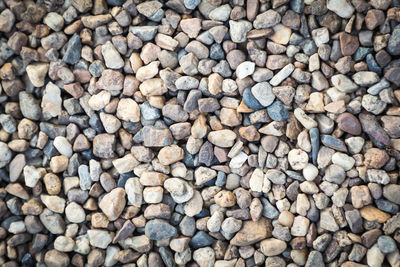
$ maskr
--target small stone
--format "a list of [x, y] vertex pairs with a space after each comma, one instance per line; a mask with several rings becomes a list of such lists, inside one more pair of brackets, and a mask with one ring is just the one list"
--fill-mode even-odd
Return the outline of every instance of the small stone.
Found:
[[164, 188], [169, 192], [176, 203], [183, 203], [189, 200], [193, 197], [194, 191], [193, 189], [188, 183], [181, 179], [177, 178], [169, 178], [171, 179], [167, 179], [164, 183]]
[[263, 240], [260, 244], [260, 246], [262, 253], [266, 256], [275, 256], [281, 254], [286, 248], [287, 247], [286, 242], [283, 241], [278, 239], [272, 238], [271, 238]]
[[113, 238], [113, 234], [107, 231], [103, 230], [93, 229], [91, 229], [87, 231], [87, 232], [89, 239], [90, 245], [103, 249], [106, 249], [107, 247], [111, 242]]
[[220, 147], [232, 147], [236, 138], [236, 134], [233, 131], [229, 130], [225, 129], [227, 130], [223, 130], [213, 131], [208, 134], [208, 140], [213, 144]]
[[248, 61], [246, 61], [242, 63], [236, 68], [236, 76], [240, 79], [242, 79], [254, 73], [255, 67], [255, 63]]
[[364, 164], [369, 168], [379, 169], [383, 167], [389, 160], [389, 157], [387, 153], [383, 150], [381, 150], [377, 148], [369, 148], [364, 155]]
[[93, 141], [93, 154], [101, 158], [110, 158], [114, 157], [114, 149], [116, 140], [114, 135], [104, 134], [100, 134], [95, 137]]
[[327, 8], [332, 11], [336, 13], [339, 16], [343, 18], [350, 18], [355, 10], [353, 6], [346, 0], [328, 0], [327, 4]]
[[4, 9], [0, 14], [0, 31], [3, 32], [7, 33], [10, 32], [15, 22], [15, 16], [11, 10], [9, 9]]
[[122, 212], [125, 207], [126, 202], [125, 197], [125, 190], [121, 188], [115, 188], [109, 193], [104, 196], [100, 202], [99, 205], [100, 208], [108, 218], [111, 221], [118, 219]]
[[145, 233], [147, 237], [151, 240], [159, 240], [172, 237], [176, 235], [177, 233], [177, 229], [165, 221], [160, 219], [155, 219], [147, 222], [145, 228]]
[[122, 120], [132, 122], [138, 122], [140, 119], [140, 110], [139, 106], [134, 100], [127, 98], [123, 98], [118, 102], [117, 111], [117, 117]]
[[231, 207], [235, 205], [236, 203], [236, 198], [232, 192], [228, 191], [219, 191], [214, 197], [215, 203], [224, 208], [225, 207]]
[[372, 199], [368, 188], [367, 186], [355, 186], [350, 189], [350, 193], [353, 206], [358, 209], [363, 207], [372, 203]]
[[270, 105], [271, 105], [275, 98], [275, 96], [272, 91], [272, 87], [270, 86], [268, 82], [260, 82], [262, 83], [258, 83], [251, 88], [251, 92], [252, 94], [258, 101], [262, 106], [267, 107]]
[[394, 184], [390, 184], [383, 187], [383, 196], [390, 201], [399, 205], [400, 205], [400, 197], [397, 190], [399, 190], [400, 189], [400, 185]]
[[361, 125], [359, 121], [355, 116], [350, 113], [343, 113], [339, 115], [337, 119], [338, 127], [342, 130], [353, 135], [360, 135], [361, 133]]
[[124, 66], [124, 62], [121, 56], [115, 48], [113, 44], [109, 41], [102, 45], [102, 54], [104, 58], [105, 62], [105, 65], [109, 68], [114, 69], [118, 69], [123, 67]]
[[389, 254], [395, 251], [397, 248], [395, 241], [392, 238], [388, 236], [380, 236], [377, 241], [378, 246], [382, 253], [387, 254]]
[[381, 184], [388, 184], [390, 181], [389, 175], [383, 170], [373, 169], [368, 169], [367, 172], [367, 177], [370, 182], [373, 182]]
[[57, 136], [54, 140], [53, 144], [60, 153], [60, 154], [64, 155], [68, 157], [71, 157], [73, 152], [72, 150], [72, 146], [65, 137], [59, 136]]
[[270, 28], [274, 26], [280, 22], [281, 21], [281, 17], [279, 14], [279, 13], [274, 10], [271, 9], [258, 15], [257, 16], [253, 23], [255, 29], [259, 29]]
[[386, 213], [381, 211], [373, 206], [364, 206], [360, 211], [361, 216], [366, 220], [369, 221], [373, 221], [377, 222], [382, 223], [386, 222], [390, 217], [390, 215]]
[[230, 244], [236, 246], [246, 246], [254, 244], [271, 236], [272, 234], [272, 226], [270, 220], [261, 217], [258, 221], [244, 221], [241, 230], [231, 239]]
[[346, 76], [342, 74], [338, 74], [331, 77], [331, 81], [334, 86], [341, 91], [347, 93], [351, 93], [357, 90], [358, 88], [358, 86], [350, 79]]
[[0, 160], [0, 168], [2, 168], [8, 165], [12, 158], [12, 153], [10, 149], [8, 147], [6, 143], [0, 141], [0, 152], [2, 156]]
[[229, 20], [229, 31], [231, 38], [232, 41], [236, 43], [241, 43], [245, 42], [247, 38], [246, 37], [248, 32], [252, 29], [252, 25], [249, 21], [241, 20], [237, 21], [231, 20]]
[[49, 64], [45, 63], [36, 63], [34, 64], [28, 65], [26, 68], [26, 72], [33, 86], [37, 87], [41, 87], [44, 86], [45, 78], [47, 74], [49, 68]]
[[81, 40], [78, 34], [74, 34], [69, 40], [67, 44], [67, 48], [62, 60], [67, 63], [70, 64], [75, 64], [79, 61], [82, 47]]
[[305, 168], [307, 166], [308, 162], [308, 154], [300, 149], [294, 149], [290, 151], [288, 155], [288, 160], [291, 167], [295, 170], [301, 170]]

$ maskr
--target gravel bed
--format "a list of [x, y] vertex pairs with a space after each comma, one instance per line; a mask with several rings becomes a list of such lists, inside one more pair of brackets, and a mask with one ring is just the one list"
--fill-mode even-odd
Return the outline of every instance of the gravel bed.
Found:
[[119, 266], [130, 267], [253, 267], [361, 267], [400, 266], [400, 181], [400, 0], [394, 0], [17, 0], [0, 0], [0, 266], [77, 267]]

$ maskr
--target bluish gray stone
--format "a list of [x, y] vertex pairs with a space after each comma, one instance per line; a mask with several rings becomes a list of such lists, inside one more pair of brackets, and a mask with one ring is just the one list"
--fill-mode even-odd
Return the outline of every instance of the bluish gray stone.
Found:
[[319, 132], [318, 128], [311, 128], [309, 132], [312, 149], [311, 153], [312, 157], [312, 161], [314, 165], [317, 165], [317, 160], [319, 149], [320, 143], [319, 136]]
[[310, 56], [318, 52], [318, 48], [315, 43], [312, 39], [306, 39], [300, 43], [300, 45], [305, 55]]
[[194, 10], [192, 9], [194, 9], [199, 5], [201, 1], [199, 0], [184, 0], [184, 4], [186, 8]]
[[70, 64], [76, 64], [79, 60], [81, 55], [81, 51], [82, 47], [81, 40], [78, 34], [76, 32], [69, 40], [67, 46], [67, 48], [62, 60], [67, 63]]
[[210, 58], [216, 60], [221, 60], [225, 57], [224, 52], [221, 45], [217, 43], [214, 43], [210, 48]]
[[290, 8], [295, 12], [301, 14], [303, 12], [304, 8], [305, 4], [304, 6], [304, 1], [302, 0], [291, 0], [290, 3]]
[[103, 62], [99, 60], [94, 60], [92, 64], [90, 64], [89, 68], [89, 72], [95, 77], [100, 77], [101, 75], [101, 74], [105, 68], [104, 64]]
[[210, 246], [214, 241], [214, 237], [213, 239], [210, 235], [203, 231], [198, 231], [192, 238], [189, 244], [191, 248], [196, 249], [203, 247]]
[[356, 62], [359, 61], [363, 60], [367, 55], [373, 51], [373, 48], [359, 47], [355, 53], [354, 52], [353, 58]]
[[382, 74], [382, 70], [378, 64], [377, 63], [372, 54], [368, 54], [366, 58], [366, 62], [368, 66], [369, 70], [374, 72], [381, 76]]
[[267, 112], [270, 118], [275, 121], [285, 121], [289, 119], [290, 117], [290, 115], [287, 109], [286, 109], [281, 101], [278, 100], [274, 102], [274, 103], [267, 107]]
[[307, 261], [305, 267], [317, 267], [315, 266], [321, 267], [325, 267], [325, 266], [322, 254], [318, 251], [317, 251], [314, 250], [309, 253]]
[[389, 39], [387, 48], [388, 52], [392, 55], [400, 55], [400, 25], [397, 25], [393, 31]]
[[369, 88], [368, 88], [367, 92], [372, 95], [377, 95], [384, 89], [389, 87], [391, 83], [384, 78], [383, 77], [380, 81]]
[[330, 135], [322, 135], [321, 138], [321, 142], [326, 146], [335, 150], [343, 152], [347, 152], [347, 148], [344, 142], [341, 140]]
[[80, 165], [78, 169], [78, 172], [80, 180], [80, 188], [83, 190], [89, 190], [92, 184], [92, 182], [89, 171], [89, 167], [86, 165]]
[[226, 179], [226, 174], [224, 172], [220, 171], [219, 170], [217, 177], [215, 184], [215, 185], [219, 187], [223, 187], [226, 183], [227, 177]]
[[159, 249], [159, 253], [166, 267], [172, 267], [176, 266], [173, 255], [172, 251], [167, 247], [160, 247]]
[[274, 219], [278, 217], [279, 215], [279, 211], [265, 198], [261, 198], [261, 201], [263, 205], [263, 210], [262, 215], [267, 218], [272, 219]]
[[177, 232], [176, 228], [169, 224], [167, 221], [159, 219], [155, 219], [147, 222], [145, 228], [145, 235], [151, 240], [159, 240], [167, 238], [169, 238], [176, 235], [178, 233]]
[[374, 201], [378, 209], [388, 213], [395, 214], [399, 212], [399, 206], [396, 204], [390, 201], [383, 199], [378, 199]]
[[377, 241], [379, 249], [380, 249], [382, 253], [387, 254], [394, 252], [397, 248], [396, 243], [391, 237], [387, 236], [380, 236]]
[[10, 115], [6, 114], [0, 114], [0, 123], [2, 127], [6, 132], [11, 134], [12, 133], [16, 132], [17, 128], [17, 123], [15, 119]]
[[144, 120], [155, 120], [160, 118], [161, 117], [161, 113], [160, 109], [158, 109], [150, 105], [148, 101], [147, 101], [142, 104], [140, 104], [140, 108], [141, 114]]

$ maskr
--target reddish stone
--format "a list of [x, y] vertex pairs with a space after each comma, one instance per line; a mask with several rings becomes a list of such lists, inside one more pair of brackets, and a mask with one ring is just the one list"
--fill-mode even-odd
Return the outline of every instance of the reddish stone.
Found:
[[344, 56], [350, 56], [354, 54], [357, 50], [359, 46], [359, 42], [357, 36], [352, 35], [344, 32], [341, 32], [339, 36], [341, 51]]
[[349, 113], [343, 113], [339, 115], [337, 119], [338, 125], [339, 128], [344, 131], [353, 135], [360, 135], [361, 133], [361, 125], [357, 118], [353, 115]]

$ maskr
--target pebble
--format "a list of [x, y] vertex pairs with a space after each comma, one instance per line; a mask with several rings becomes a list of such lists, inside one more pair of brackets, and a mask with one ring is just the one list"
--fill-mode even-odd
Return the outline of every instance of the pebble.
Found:
[[275, 256], [280, 254], [285, 250], [287, 246], [285, 242], [281, 240], [273, 238], [268, 238], [270, 239], [266, 239], [261, 242], [261, 248], [260, 246], [262, 253], [266, 256]]
[[99, 204], [99, 207], [108, 218], [111, 221], [118, 219], [122, 212], [125, 207], [126, 201], [125, 196], [126, 194], [124, 189], [120, 188], [115, 188], [110, 192], [105, 195], [102, 199]]
[[330, 0], [328, 1], [327, 2], [327, 9], [328, 9], [334, 12], [339, 16], [343, 18], [350, 18], [352, 15], [355, 9], [354, 8], [350, 3], [345, 0]]
[[253, 23], [254, 27], [254, 28], [259, 29], [271, 28], [272, 27], [279, 23], [281, 21], [281, 17], [279, 13], [274, 10], [270, 9], [265, 12], [261, 13], [262, 14], [257, 15]]
[[251, 93], [257, 100], [262, 106], [267, 107], [272, 104], [275, 98], [275, 95], [273, 94], [271, 85], [267, 82], [260, 82], [262, 83], [258, 83], [251, 88]]
[[106, 249], [107, 247], [111, 242], [113, 238], [113, 234], [105, 230], [93, 229], [91, 229], [87, 231], [87, 232], [90, 244], [92, 246], [103, 249]]
[[44, 86], [45, 78], [49, 69], [49, 64], [45, 63], [37, 63], [26, 66], [26, 72], [32, 85], [36, 87], [40, 87]]
[[177, 233], [177, 229], [165, 221], [160, 219], [155, 219], [147, 222], [145, 228], [145, 233], [147, 237], [151, 240], [159, 240], [172, 237], [176, 235]]
[[351, 93], [357, 90], [358, 88], [358, 87], [351, 79], [346, 76], [342, 74], [338, 74], [333, 76], [332, 75], [331, 80], [332, 84], [339, 90], [346, 93]]
[[340, 114], [337, 119], [338, 127], [342, 130], [353, 135], [360, 135], [362, 130], [361, 127], [361, 125], [359, 121], [353, 114], [345, 112], [345, 113]]

